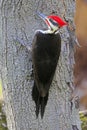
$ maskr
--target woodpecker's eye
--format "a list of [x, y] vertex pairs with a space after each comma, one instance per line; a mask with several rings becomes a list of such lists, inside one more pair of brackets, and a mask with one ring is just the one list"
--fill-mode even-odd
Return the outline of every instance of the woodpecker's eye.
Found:
[[58, 23], [52, 19], [49, 19], [49, 20], [54, 26], [58, 26]]

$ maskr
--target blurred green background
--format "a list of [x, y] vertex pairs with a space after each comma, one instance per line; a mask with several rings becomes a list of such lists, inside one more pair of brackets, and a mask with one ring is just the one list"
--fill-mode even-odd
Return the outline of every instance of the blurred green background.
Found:
[[3, 109], [3, 101], [2, 88], [2, 84], [0, 79], [0, 130], [9, 130], [7, 128], [6, 117], [4, 113], [2, 107]]

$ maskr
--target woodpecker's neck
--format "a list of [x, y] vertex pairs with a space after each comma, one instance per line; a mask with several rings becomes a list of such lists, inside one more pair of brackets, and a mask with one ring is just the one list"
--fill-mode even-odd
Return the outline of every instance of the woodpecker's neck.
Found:
[[44, 34], [58, 34], [59, 32], [59, 30], [55, 31], [51, 31], [50, 29], [46, 30], [36, 30], [35, 34], [36, 32], [40, 32]]

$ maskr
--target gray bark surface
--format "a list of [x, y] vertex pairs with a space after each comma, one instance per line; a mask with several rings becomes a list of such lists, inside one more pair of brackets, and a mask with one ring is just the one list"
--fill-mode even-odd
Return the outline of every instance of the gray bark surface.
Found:
[[5, 105], [5, 110], [7, 118], [8, 129], [11, 130], [81, 130], [79, 117], [78, 110], [75, 105], [74, 100], [72, 104], [70, 99], [72, 91], [71, 90], [72, 83], [73, 77], [72, 73], [73, 61], [73, 55], [73, 51], [71, 46], [73, 42], [73, 35], [67, 27], [63, 28], [60, 32], [62, 40], [62, 43], [61, 54], [55, 75], [50, 90], [49, 97], [44, 116], [43, 120], [41, 120], [40, 115], [37, 120], [36, 118], [35, 113], [35, 105], [33, 100], [32, 102], [32, 98], [31, 95], [33, 83], [32, 70], [32, 63], [31, 52], [28, 52], [27, 49], [22, 46], [17, 42], [14, 40], [14, 36], [16, 39], [17, 37], [26, 42], [31, 48], [32, 41], [34, 34], [35, 30], [45, 27], [44, 23], [39, 19], [35, 13], [38, 11], [42, 12], [47, 15], [51, 14], [53, 12], [62, 17], [64, 17], [69, 20], [69, 21], [72, 25], [73, 19], [74, 9], [75, 5], [74, 1], [68, 0], [32, 0], [1, 0], [0, 3], [0, 67], [1, 75], [3, 86], [3, 93]]

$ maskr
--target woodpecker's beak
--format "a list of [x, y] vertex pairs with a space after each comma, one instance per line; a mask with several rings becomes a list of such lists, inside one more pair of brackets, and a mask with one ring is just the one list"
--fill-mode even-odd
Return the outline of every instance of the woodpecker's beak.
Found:
[[48, 27], [50, 28], [50, 25], [49, 18], [43, 14], [39, 12], [37, 12], [37, 14], [40, 18], [44, 20]]
[[48, 17], [43, 14], [39, 12], [37, 12], [37, 15], [42, 19], [45, 21], [47, 18]]

